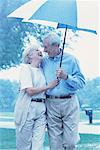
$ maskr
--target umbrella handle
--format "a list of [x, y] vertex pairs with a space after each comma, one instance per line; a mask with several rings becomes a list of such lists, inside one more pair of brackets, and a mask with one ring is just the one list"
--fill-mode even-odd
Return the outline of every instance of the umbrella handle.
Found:
[[64, 37], [64, 39], [62, 51], [60, 62], [60, 67], [61, 69], [63, 55], [65, 43], [66, 39], [67, 29], [67, 25], [66, 25]]

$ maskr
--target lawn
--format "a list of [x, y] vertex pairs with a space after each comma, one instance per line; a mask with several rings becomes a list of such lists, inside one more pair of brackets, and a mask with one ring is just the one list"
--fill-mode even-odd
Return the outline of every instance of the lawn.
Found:
[[[78, 145], [77, 146], [77, 150], [99, 150], [100, 148], [100, 135], [88, 134], [80, 134], [81, 139]], [[0, 128], [0, 150], [6, 149], [9, 150], [14, 150], [15, 148], [15, 130], [13, 129], [6, 129]], [[47, 147], [48, 145], [48, 136], [46, 132], [44, 147]]]
[[[92, 134], [82, 134], [84, 133], [80, 134], [81, 139], [77, 146], [77, 150], [100, 150], [100, 135]], [[0, 128], [0, 150], [15, 150], [15, 129]], [[13, 113], [0, 113], [0, 121], [12, 122], [13, 120]], [[99, 118], [100, 120], [100, 112], [93, 112], [93, 119], [97, 121], [97, 123], [99, 123], [99, 124], [98, 124], [95, 125], [100, 125]], [[87, 121], [88, 123], [88, 116], [86, 116], [84, 111], [82, 111], [80, 115], [81, 121]], [[45, 149], [43, 150], [49, 150], [48, 146], [49, 144], [48, 140], [48, 136], [46, 132], [44, 147]]]
[[[0, 112], [0, 117], [13, 117], [14, 116], [13, 112]], [[100, 120], [100, 111], [93, 111], [93, 119], [96, 120]], [[88, 120], [88, 116], [86, 116], [85, 111], [80, 111], [80, 120], [83, 121], [81, 120], [85, 121], [83, 120]]]
[[[89, 117], [86, 115], [85, 111], [80, 111], [80, 121], [87, 121]], [[93, 120], [100, 120], [100, 111], [93, 111]]]

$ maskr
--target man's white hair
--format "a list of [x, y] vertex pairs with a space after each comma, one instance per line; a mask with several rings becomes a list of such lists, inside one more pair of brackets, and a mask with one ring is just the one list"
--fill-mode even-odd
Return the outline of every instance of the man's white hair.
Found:
[[44, 38], [44, 39], [48, 38], [49, 40], [50, 45], [57, 44], [60, 46], [61, 40], [60, 36], [55, 32], [51, 32], [47, 34]]
[[29, 46], [28, 44], [24, 51], [22, 57], [22, 59], [23, 63], [28, 64], [30, 63], [30, 56], [34, 50], [38, 50], [40, 47], [40, 45], [35, 38], [34, 38], [30, 44], [29, 42]]

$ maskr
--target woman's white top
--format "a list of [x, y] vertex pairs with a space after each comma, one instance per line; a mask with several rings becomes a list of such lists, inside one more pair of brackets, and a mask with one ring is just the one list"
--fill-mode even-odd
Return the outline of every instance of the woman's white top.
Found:
[[[20, 80], [19, 78], [20, 82], [20, 89], [22, 90], [30, 87], [37, 88], [42, 87], [46, 85], [45, 77], [44, 76], [41, 68], [35, 68], [28, 64], [29, 65], [22, 65], [20, 72]], [[42, 93], [36, 94], [33, 96], [31, 97], [34, 98], [45, 98], [45, 94], [43, 91]]]
[[24, 125], [26, 121], [29, 109], [31, 103], [31, 99], [34, 98], [34, 99], [37, 98], [45, 98], [45, 93], [43, 92], [39, 94], [35, 94], [34, 96], [31, 96], [26, 93], [24, 89], [31, 87], [41, 87], [45, 86], [45, 79], [42, 71], [41, 68], [34, 68], [29, 65], [23, 65], [21, 66], [20, 75], [20, 89], [21, 87], [20, 92], [18, 98], [16, 102], [14, 113], [15, 115], [15, 125], [18, 126], [19, 126], [19, 131], [21, 131], [21, 130]]

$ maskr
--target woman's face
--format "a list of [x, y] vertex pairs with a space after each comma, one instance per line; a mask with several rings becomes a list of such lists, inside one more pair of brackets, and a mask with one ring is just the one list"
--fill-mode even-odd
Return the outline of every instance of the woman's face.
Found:
[[33, 50], [32, 54], [31, 55], [31, 59], [34, 60], [38, 60], [42, 61], [43, 56], [41, 51], [37, 49], [38, 50]]

